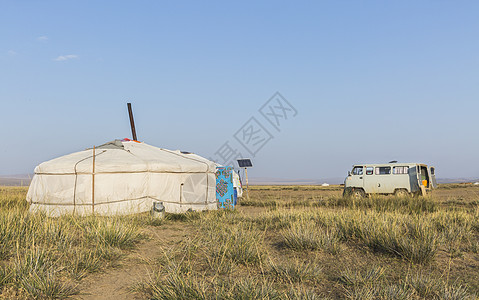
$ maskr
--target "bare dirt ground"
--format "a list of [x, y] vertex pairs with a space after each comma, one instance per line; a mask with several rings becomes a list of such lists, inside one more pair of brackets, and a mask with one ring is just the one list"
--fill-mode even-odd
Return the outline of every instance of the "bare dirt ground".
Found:
[[118, 265], [103, 272], [90, 275], [79, 284], [80, 294], [73, 299], [112, 299], [116, 300], [127, 299], [143, 299], [139, 294], [132, 290], [132, 287], [139, 282], [146, 279], [150, 276], [148, 267], [154, 260], [159, 258], [166, 249], [173, 246], [186, 237], [194, 232], [187, 224], [176, 223], [158, 227], [149, 226], [144, 232], [151, 238], [140, 243], [137, 248], [127, 255]]

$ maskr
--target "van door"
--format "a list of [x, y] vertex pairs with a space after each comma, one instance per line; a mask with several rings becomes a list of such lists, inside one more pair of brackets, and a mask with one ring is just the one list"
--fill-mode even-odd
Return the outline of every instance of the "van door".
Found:
[[364, 170], [363, 166], [354, 166], [354, 167], [349, 177], [347, 178], [348, 182], [347, 186], [351, 187], [355, 187], [362, 188], [363, 186], [363, 174]]
[[410, 187], [412, 193], [415, 193], [420, 191], [418, 169], [419, 168], [416, 164], [415, 166], [410, 166], [408, 170], [409, 177]]
[[431, 183], [431, 188], [435, 189], [436, 187], [437, 189], [437, 183], [435, 175], [435, 167], [431, 166], [429, 168], [428, 166], [429, 172], [429, 176]]
[[375, 188], [376, 189], [375, 193], [386, 194], [393, 193], [394, 191], [393, 179], [391, 173], [391, 166], [376, 166], [375, 169], [375, 174], [376, 184], [377, 184]]
[[420, 182], [425, 188], [429, 189], [431, 185], [431, 184], [428, 167], [424, 165], [420, 165], [420, 171], [419, 175], [420, 177]]
[[366, 166], [365, 171], [364, 179], [363, 181], [364, 191], [368, 194], [378, 193], [377, 192], [377, 186], [376, 177], [374, 174], [374, 167], [372, 166]]

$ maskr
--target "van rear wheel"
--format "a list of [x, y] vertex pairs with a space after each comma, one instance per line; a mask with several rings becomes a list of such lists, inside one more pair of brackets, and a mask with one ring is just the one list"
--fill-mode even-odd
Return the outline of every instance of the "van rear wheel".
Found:
[[358, 199], [364, 198], [366, 195], [363, 189], [354, 189], [351, 195], [353, 198]]
[[407, 197], [409, 196], [409, 192], [407, 190], [403, 189], [396, 189], [394, 194], [395, 194], [396, 197]]

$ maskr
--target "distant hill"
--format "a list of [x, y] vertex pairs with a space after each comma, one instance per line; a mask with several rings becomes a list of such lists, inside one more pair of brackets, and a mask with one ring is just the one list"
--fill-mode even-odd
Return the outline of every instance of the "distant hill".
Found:
[[[311, 179], [290, 179], [267, 177], [250, 177], [248, 182], [252, 185], [320, 185], [324, 183], [333, 184], [341, 184], [344, 182], [344, 178], [335, 177], [331, 178]], [[33, 174], [19, 174], [17, 175], [0, 175], [0, 186], [29, 186]], [[475, 182], [479, 182], [479, 178], [437, 178], [438, 183], [454, 183]]]
[[[344, 183], [344, 178], [333, 178], [311, 179], [285, 179], [279, 178], [257, 177], [249, 178], [249, 183], [253, 185], [319, 185], [323, 183], [334, 184], [340, 184]], [[479, 178], [438, 178], [437, 181], [439, 183], [456, 183], [475, 182], [479, 182]]]
[[249, 179], [249, 183], [253, 185], [319, 185], [324, 183], [333, 184], [340, 184], [344, 182], [344, 178], [333, 178], [311, 179], [283, 179], [279, 178], [261, 177], [253, 177]]
[[17, 175], [0, 175], [0, 185], [3, 186], [29, 186], [31, 181], [31, 179], [33, 176], [33, 174], [19, 174]]
[[437, 181], [439, 183], [458, 183], [475, 182], [479, 182], [479, 179], [477, 178], [438, 178]]

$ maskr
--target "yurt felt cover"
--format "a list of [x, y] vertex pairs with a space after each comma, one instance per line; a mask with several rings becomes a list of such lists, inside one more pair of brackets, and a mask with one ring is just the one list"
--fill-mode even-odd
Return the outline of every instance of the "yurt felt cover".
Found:
[[[172, 151], [155, 147], [134, 141], [115, 141], [101, 146], [95, 149], [89, 149], [60, 157], [43, 163], [35, 168], [35, 173], [27, 195], [27, 201], [31, 203], [30, 210], [35, 211], [44, 211], [51, 215], [61, 215], [66, 213], [111, 215], [116, 214], [129, 214], [147, 211], [151, 209], [153, 201], [162, 201], [167, 212], [184, 212], [190, 209], [195, 210], [216, 209], [215, 188], [215, 173], [216, 167], [214, 163], [197, 155], [184, 154], [179, 151]], [[94, 171], [93, 175], [93, 152], [95, 152]], [[91, 190], [94, 176], [94, 194]]]

